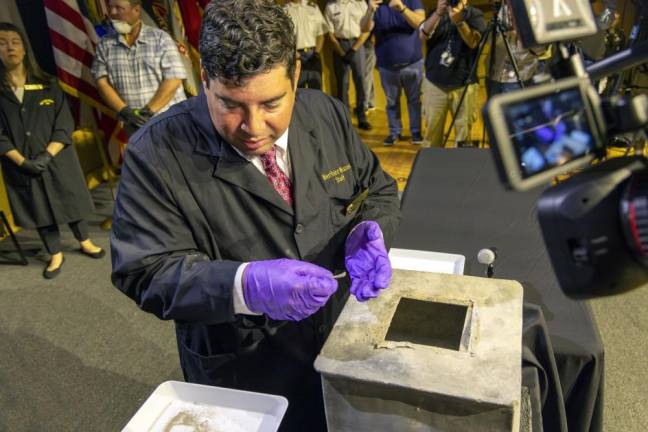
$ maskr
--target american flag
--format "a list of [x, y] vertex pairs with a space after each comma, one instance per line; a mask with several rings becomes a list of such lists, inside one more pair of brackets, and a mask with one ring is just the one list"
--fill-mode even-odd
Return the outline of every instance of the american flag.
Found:
[[126, 136], [119, 124], [114, 118], [114, 114], [103, 102], [95, 87], [94, 80], [90, 72], [98, 38], [93, 25], [87, 17], [82, 13], [77, 0], [44, 0], [45, 11], [56, 64], [59, 82], [64, 91], [83, 102], [95, 108], [98, 127], [102, 130], [107, 141], [111, 160], [115, 163], [119, 161], [127, 140]]

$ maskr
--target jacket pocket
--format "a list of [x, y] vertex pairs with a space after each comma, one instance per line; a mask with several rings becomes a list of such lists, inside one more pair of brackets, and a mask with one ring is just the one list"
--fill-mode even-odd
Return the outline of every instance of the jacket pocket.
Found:
[[178, 341], [179, 348], [180, 362], [186, 381], [200, 384], [224, 386], [234, 386], [236, 383], [236, 372], [235, 368], [236, 360], [236, 355], [232, 353], [226, 353], [206, 356], [199, 354], [188, 348], [184, 341]]

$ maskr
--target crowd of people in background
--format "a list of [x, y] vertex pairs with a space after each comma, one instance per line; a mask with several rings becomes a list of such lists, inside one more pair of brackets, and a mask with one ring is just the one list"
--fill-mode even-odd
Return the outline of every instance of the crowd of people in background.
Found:
[[[377, 68], [386, 101], [385, 107], [389, 132], [382, 142], [386, 147], [407, 139], [402, 133], [401, 94], [406, 94], [411, 144], [429, 147], [445, 147], [445, 127], [449, 115], [453, 116], [455, 143], [448, 146], [464, 147], [472, 146], [471, 129], [478, 116], [479, 79], [477, 75], [480, 43], [489, 29], [483, 11], [470, 5], [468, 0], [439, 0], [427, 14], [421, 0], [331, 0], [325, 5], [323, 16], [318, 5], [310, 0], [288, 0], [285, 9], [294, 23], [300, 56], [308, 71], [317, 74], [317, 79], [300, 80], [299, 86], [321, 89], [321, 54], [326, 34], [331, 44], [333, 55], [333, 70], [337, 84], [334, 93], [349, 109], [349, 72], [354, 82], [356, 98], [354, 111], [359, 129], [370, 130], [372, 126], [367, 119], [367, 112], [375, 107], [374, 68]], [[492, 55], [487, 59], [485, 84], [487, 97], [535, 84], [534, 78], [542, 75], [553, 52], [545, 46], [525, 48], [516, 34], [510, 7], [504, 2], [497, 12], [499, 24], [494, 36], [484, 42], [493, 46]], [[606, 9], [608, 15], [615, 17], [615, 11]], [[510, 55], [505, 48], [505, 41], [510, 46]]]
[[[534, 78], [543, 73], [551, 52], [547, 47], [525, 48], [517, 37], [510, 8], [505, 1], [497, 12], [499, 26], [488, 26], [483, 11], [469, 4], [469, 0], [439, 0], [427, 13], [421, 0], [330, 0], [323, 6], [311, 0], [286, 0], [282, 7], [293, 23], [301, 69], [298, 87], [322, 90], [323, 52], [327, 40], [332, 52], [332, 70], [336, 84], [331, 92], [356, 116], [358, 129], [367, 131], [373, 129], [367, 115], [376, 105], [374, 74], [376, 68], [385, 97], [388, 132], [382, 143], [386, 146], [409, 140], [411, 144], [425, 147], [472, 146], [471, 130], [478, 117], [479, 83], [476, 66], [483, 40], [494, 48], [486, 64], [485, 90], [488, 97], [534, 84]], [[113, 31], [103, 37], [98, 47], [92, 70], [99, 92], [107, 105], [116, 112], [129, 136], [153, 116], [185, 98], [181, 81], [188, 75], [174, 40], [164, 31], [144, 24], [142, 19], [143, 7], [141, 0], [110, 0], [110, 15]], [[402, 132], [401, 93], [405, 94], [409, 124], [409, 139]], [[454, 143], [448, 143], [446, 125], [450, 115], [454, 129]], [[355, 105], [349, 99], [350, 79], [354, 83]], [[510, 49], [510, 55], [505, 48], [506, 41]]]
[[[477, 121], [479, 82], [475, 68], [482, 39], [488, 28], [483, 12], [465, 0], [439, 0], [427, 14], [421, 0], [331, 0], [323, 7], [310, 0], [287, 0], [282, 7], [293, 23], [301, 69], [298, 87], [322, 90], [323, 50], [328, 40], [332, 54], [332, 70], [336, 84], [332, 92], [356, 117], [359, 130], [372, 130], [367, 114], [376, 106], [374, 72], [376, 68], [386, 100], [388, 132], [382, 143], [387, 147], [403, 141], [426, 147], [472, 146], [471, 127]], [[98, 47], [92, 70], [99, 92], [108, 106], [116, 112], [129, 136], [149, 119], [185, 97], [181, 83], [188, 76], [173, 38], [163, 31], [144, 24], [142, 18], [143, 7], [140, 0], [110, 0], [110, 12], [113, 31], [103, 37]], [[546, 48], [526, 49], [521, 45], [513, 27], [510, 11], [505, 2], [498, 13], [503, 32], [495, 37], [495, 53], [487, 64], [486, 89], [489, 95], [519, 88], [519, 80], [525, 86], [532, 85], [534, 76], [542, 72], [541, 64], [547, 56]], [[409, 126], [409, 139], [402, 132], [401, 93], [406, 97]], [[452, 115], [456, 142], [448, 144], [444, 141], [447, 118]], [[513, 72], [512, 59], [503, 48], [506, 37], [519, 71], [519, 77]], [[348, 99], [351, 79], [355, 89], [355, 105]]]

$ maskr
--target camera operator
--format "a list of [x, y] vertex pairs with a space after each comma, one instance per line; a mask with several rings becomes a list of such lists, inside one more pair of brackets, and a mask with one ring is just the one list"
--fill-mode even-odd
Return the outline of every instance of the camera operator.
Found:
[[[513, 59], [518, 69], [519, 77], [525, 88], [533, 84], [532, 78], [539, 72], [541, 64], [540, 57], [546, 53], [548, 47], [544, 46], [529, 48], [524, 47], [513, 24], [512, 12], [507, 2], [503, 2], [498, 12], [498, 19], [503, 33], [495, 36], [495, 43], [492, 61], [488, 61], [489, 68], [486, 81], [487, 94], [489, 98], [493, 95], [520, 89], [520, 85], [512, 61]], [[512, 58], [507, 54], [504, 37], [508, 43]]]
[[439, 147], [443, 145], [443, 135], [446, 116], [450, 108], [455, 112], [458, 106], [464, 86], [468, 84], [468, 91], [455, 120], [455, 140], [458, 147], [466, 147], [477, 102], [477, 85], [475, 76], [469, 77], [472, 65], [475, 60], [481, 35], [486, 29], [486, 22], [481, 11], [468, 5], [467, 0], [438, 0], [437, 7], [419, 28], [419, 35], [423, 41], [427, 41], [427, 52], [425, 60], [425, 78], [423, 82], [423, 110], [427, 125], [427, 131], [424, 141], [424, 146]]
[[420, 95], [423, 67], [421, 44], [416, 31], [426, 17], [420, 0], [369, 0], [369, 5], [366, 13], [361, 21], [361, 28], [364, 33], [374, 31], [376, 42], [376, 57], [382, 86], [387, 99], [387, 110], [389, 130], [389, 134], [384, 141], [384, 145], [393, 145], [400, 136], [402, 125], [400, 111], [400, 100], [401, 88], [405, 92], [410, 120], [410, 128], [413, 144], [422, 144], [421, 127], [421, 106]]

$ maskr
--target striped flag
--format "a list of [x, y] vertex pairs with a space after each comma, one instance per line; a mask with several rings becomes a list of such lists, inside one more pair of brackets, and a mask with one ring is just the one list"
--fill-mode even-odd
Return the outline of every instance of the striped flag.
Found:
[[199, 44], [199, 39], [202, 16], [202, 12], [199, 4], [194, 0], [187, 1], [183, 1], [177, 2], [180, 9], [186, 35], [186, 38], [190, 45], [197, 51]]
[[[191, 95], [195, 95], [198, 93], [200, 80], [199, 67], [200, 63], [198, 51], [192, 47], [185, 29], [183, 12], [179, 3], [177, 0], [151, 0], [142, 4], [144, 9], [153, 19], [158, 27], [170, 34], [176, 42], [179, 52], [187, 73], [187, 78], [183, 81], [183, 85], [186, 92]], [[199, 9], [197, 15], [192, 15], [200, 27], [201, 17]], [[182, 4], [193, 1], [195, 0], [183, 0]]]
[[103, 131], [106, 138], [111, 159], [114, 163], [118, 163], [127, 142], [127, 137], [114, 117], [114, 113], [104, 104], [102, 99], [95, 87], [95, 83], [90, 71], [98, 38], [93, 25], [87, 17], [82, 13], [76, 0], [44, 0], [45, 11], [60, 85], [68, 94], [95, 108], [98, 127]]

